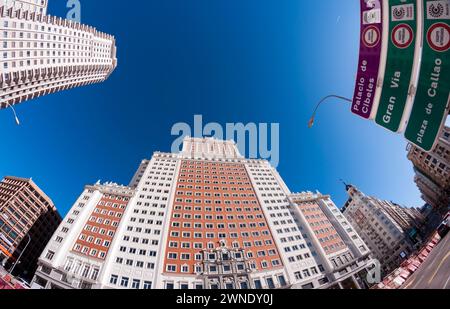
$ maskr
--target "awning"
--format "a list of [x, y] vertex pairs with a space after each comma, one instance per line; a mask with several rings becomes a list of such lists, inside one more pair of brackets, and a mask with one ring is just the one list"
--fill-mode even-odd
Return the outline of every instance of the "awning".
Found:
[[421, 252], [422, 255], [426, 257], [428, 257], [429, 253], [429, 252], [424, 250], [424, 251]]
[[414, 265], [416, 267], [420, 267], [422, 263], [421, 261], [417, 260], [416, 260], [411, 264]]

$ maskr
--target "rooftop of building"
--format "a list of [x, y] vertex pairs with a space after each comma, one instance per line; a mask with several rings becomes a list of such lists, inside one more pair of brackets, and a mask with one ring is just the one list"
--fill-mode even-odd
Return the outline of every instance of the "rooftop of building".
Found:
[[14, 176], [5, 176], [4, 179], [16, 180], [30, 184], [39, 194], [51, 204], [54, 206], [54, 204], [51, 198], [34, 182], [32, 178], [26, 178]]
[[26, 178], [14, 176], [5, 176], [2, 181], [7, 180], [13, 180], [18, 181], [29, 184], [39, 195], [42, 198], [47, 202], [52, 209], [53, 210], [59, 214], [57, 209], [54, 203], [50, 197], [34, 182], [32, 178]]
[[113, 182], [101, 182], [99, 179], [95, 184], [91, 185], [87, 185], [86, 188], [88, 189], [92, 188], [98, 190], [103, 193], [108, 193], [113, 194], [122, 195], [130, 197], [134, 195], [135, 191], [132, 187], [123, 185]]
[[[100, 31], [95, 28], [95, 27], [60, 17], [55, 16], [46, 14], [42, 14], [30, 13], [27, 11], [23, 11], [19, 8], [19, 14], [15, 14], [17, 18], [21, 18], [38, 21], [51, 24], [58, 26], [62, 26], [74, 29], [75, 30], [85, 31], [93, 34], [94, 36], [109, 40], [112, 40], [115, 44], [115, 40], [114, 36]], [[13, 7], [6, 7], [4, 3], [0, 1], [0, 16], [7, 17], [13, 17]]]
[[330, 196], [328, 195], [324, 195], [318, 191], [314, 192], [316, 193], [309, 191], [304, 191], [306, 192], [294, 193], [291, 194], [287, 197], [289, 198], [293, 201], [296, 202], [306, 202], [315, 200], [320, 199], [327, 198]]

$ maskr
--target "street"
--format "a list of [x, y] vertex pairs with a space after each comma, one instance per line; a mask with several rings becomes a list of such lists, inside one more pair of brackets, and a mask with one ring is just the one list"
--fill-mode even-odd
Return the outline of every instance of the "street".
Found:
[[440, 242], [430, 254], [425, 262], [421, 266], [405, 283], [402, 288], [405, 289], [450, 289], [450, 233]]

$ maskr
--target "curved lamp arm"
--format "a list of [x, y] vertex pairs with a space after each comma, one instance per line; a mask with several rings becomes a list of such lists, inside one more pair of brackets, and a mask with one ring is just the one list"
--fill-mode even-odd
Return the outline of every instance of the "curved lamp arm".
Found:
[[329, 95], [320, 100], [315, 109], [311, 118], [310, 117], [309, 125], [308, 123], [309, 128], [312, 128], [314, 124], [316, 115], [319, 108], [323, 102], [331, 98], [334, 98], [346, 101], [352, 103], [352, 99], [347, 98], [342, 96], [336, 95]]
[[6, 107], [10, 107], [13, 112], [15, 119], [17, 125], [20, 125], [20, 122], [16, 112], [13, 106], [14, 105], [9, 104], [11, 103], [5, 102], [4, 103], [8, 106]]

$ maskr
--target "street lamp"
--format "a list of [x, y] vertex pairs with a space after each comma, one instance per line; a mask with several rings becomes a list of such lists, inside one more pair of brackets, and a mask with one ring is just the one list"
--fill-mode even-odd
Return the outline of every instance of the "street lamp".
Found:
[[20, 122], [16, 112], [13, 106], [9, 103], [7, 102], [3, 102], [12, 109], [15, 119], [17, 125], [20, 125]]
[[12, 274], [16, 266], [19, 262], [23, 254], [27, 248], [31, 240], [31, 238], [29, 234], [26, 234], [27, 237], [28, 235], [28, 241], [24, 248], [21, 252], [18, 258], [11, 269], [10, 270], [9, 272]]
[[312, 128], [314, 124], [316, 115], [318, 110], [322, 103], [328, 99], [333, 98], [334, 98], [346, 101], [351, 103], [353, 102], [352, 99], [347, 98], [342, 96], [336, 95], [329, 95], [325, 97], [317, 104], [317, 105], [311, 118], [309, 121], [308, 126], [310, 128]]

